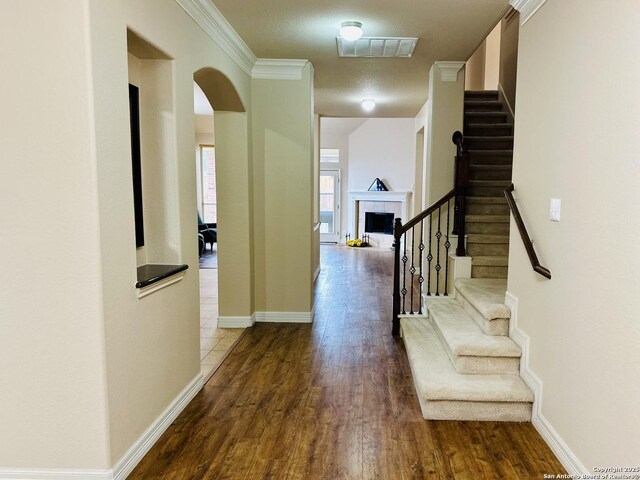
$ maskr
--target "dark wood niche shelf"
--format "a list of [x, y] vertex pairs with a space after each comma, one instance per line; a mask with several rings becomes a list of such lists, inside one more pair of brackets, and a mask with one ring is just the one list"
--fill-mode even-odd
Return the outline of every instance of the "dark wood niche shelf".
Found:
[[143, 265], [137, 268], [137, 279], [136, 288], [143, 288], [189, 268], [187, 264], [179, 265], [146, 264], [148, 265]]

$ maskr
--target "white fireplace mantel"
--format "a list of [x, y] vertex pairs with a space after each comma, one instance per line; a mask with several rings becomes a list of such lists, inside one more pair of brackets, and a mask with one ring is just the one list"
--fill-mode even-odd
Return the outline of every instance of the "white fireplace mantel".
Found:
[[412, 193], [411, 191], [349, 191], [349, 217], [348, 228], [352, 238], [357, 238], [359, 234], [357, 230], [358, 222], [358, 202], [363, 201], [396, 202], [401, 202], [401, 220], [405, 223], [409, 220], [408, 216], [409, 210], [409, 203]]

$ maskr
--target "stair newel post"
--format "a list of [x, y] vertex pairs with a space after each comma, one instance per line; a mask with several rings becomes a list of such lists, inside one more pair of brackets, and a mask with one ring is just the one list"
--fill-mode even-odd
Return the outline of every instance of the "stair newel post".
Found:
[[400, 312], [400, 260], [401, 238], [403, 234], [402, 227], [402, 222], [400, 218], [396, 218], [394, 226], [394, 267], [393, 290], [393, 306], [392, 329], [392, 335], [397, 336], [400, 332], [399, 316]]
[[470, 161], [468, 152], [464, 144], [464, 138], [461, 132], [457, 131], [453, 134], [452, 141], [456, 146], [455, 169], [455, 190], [456, 192], [455, 205], [454, 228], [452, 233], [457, 235], [457, 239], [456, 256], [466, 256], [465, 241], [465, 219], [466, 209], [465, 200], [469, 177]]

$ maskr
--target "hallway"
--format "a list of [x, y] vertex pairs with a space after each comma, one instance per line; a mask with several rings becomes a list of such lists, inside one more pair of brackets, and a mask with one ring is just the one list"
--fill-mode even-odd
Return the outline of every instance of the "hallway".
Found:
[[541, 478], [546, 473], [558, 474], [565, 471], [530, 423], [456, 422], [426, 422], [421, 416], [402, 340], [390, 335], [392, 251], [321, 246], [321, 272], [316, 284], [316, 312], [314, 324], [257, 324], [247, 332], [198, 395], [170, 427], [130, 475], [129, 479], [227, 479], [296, 478], [311, 480], [336, 478], [353, 479], [514, 479]]

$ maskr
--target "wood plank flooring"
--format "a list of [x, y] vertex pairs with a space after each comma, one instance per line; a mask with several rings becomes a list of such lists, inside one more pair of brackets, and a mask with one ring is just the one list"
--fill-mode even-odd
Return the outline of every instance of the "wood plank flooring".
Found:
[[129, 479], [322, 479], [541, 479], [544, 473], [566, 472], [530, 423], [426, 421], [422, 418], [402, 340], [390, 336], [392, 253], [380, 250], [322, 246], [322, 270], [316, 285], [316, 316], [314, 324], [258, 324], [250, 328], [223, 364], [130, 475]]

